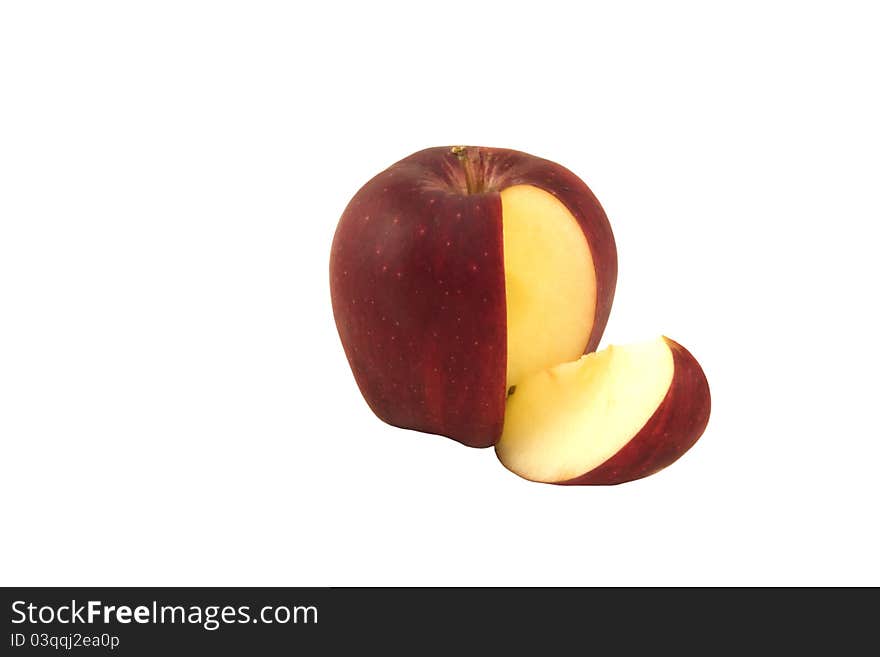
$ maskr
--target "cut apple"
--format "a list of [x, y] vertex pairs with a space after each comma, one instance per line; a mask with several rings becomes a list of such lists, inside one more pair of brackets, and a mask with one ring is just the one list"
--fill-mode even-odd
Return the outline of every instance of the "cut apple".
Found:
[[501, 191], [503, 247], [506, 300], [507, 355], [507, 387], [515, 385], [524, 377], [560, 363], [573, 360], [583, 354], [592, 330], [596, 300], [596, 277], [592, 257], [583, 231], [570, 211], [553, 195], [534, 186], [522, 184], [509, 187]]
[[527, 376], [596, 349], [609, 316], [617, 275], [617, 252], [610, 225], [597, 199], [582, 180], [558, 164], [517, 151], [480, 147], [447, 147], [422, 150], [396, 163], [366, 183], [348, 204], [339, 222], [331, 250], [330, 285], [334, 317], [351, 369], [367, 403], [380, 419], [400, 427], [445, 435], [473, 447], [492, 447], [501, 436], [507, 390]]
[[425, 149], [399, 161], [367, 182], [350, 201], [340, 220], [331, 248], [330, 287], [335, 322], [354, 377], [369, 407], [385, 422], [399, 427], [444, 435], [473, 447], [494, 446], [504, 466], [530, 480], [568, 484], [614, 484], [646, 476], [672, 463], [693, 445], [707, 424], [710, 403], [708, 386], [700, 366], [684, 348], [667, 338], [595, 353], [610, 313], [617, 276], [617, 251], [608, 218], [590, 189], [574, 173], [548, 160], [507, 149], [457, 146]]
[[706, 379], [698, 363], [689, 352], [674, 341], [662, 337], [649, 342], [607, 348], [535, 374], [522, 380], [508, 398], [502, 436], [496, 447], [497, 456], [507, 468], [526, 479], [540, 482], [566, 484], [617, 484], [647, 476], [673, 463], [696, 442], [706, 427], [710, 410], [710, 394]]

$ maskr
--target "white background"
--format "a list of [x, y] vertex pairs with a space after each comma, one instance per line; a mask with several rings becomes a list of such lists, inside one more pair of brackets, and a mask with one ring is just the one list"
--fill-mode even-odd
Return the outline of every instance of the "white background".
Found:
[[[877, 226], [880, 219], [880, 118], [878, 15], [870, 3], [560, 3], [542, 2], [359, 3], [161, 2], [3, 3], [0, 18], [0, 580], [6, 585], [539, 585], [880, 584], [878, 525]], [[621, 277], [604, 344], [667, 334], [687, 346], [704, 365], [713, 393], [713, 414], [703, 439], [681, 461], [650, 479], [611, 488], [565, 488], [526, 483], [497, 465], [493, 452], [386, 426], [371, 414], [354, 384], [332, 321], [328, 280], [329, 247], [339, 214], [362, 183], [391, 163], [422, 147], [462, 143], [516, 148], [560, 162], [584, 178], [605, 206], [617, 237]]]

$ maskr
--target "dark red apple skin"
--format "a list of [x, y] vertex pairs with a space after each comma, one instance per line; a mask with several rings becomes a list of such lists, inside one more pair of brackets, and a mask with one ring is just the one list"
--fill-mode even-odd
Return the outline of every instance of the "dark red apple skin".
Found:
[[664, 399], [639, 433], [607, 461], [582, 476], [560, 483], [564, 485], [614, 485], [642, 478], [655, 473], [673, 463], [692, 447], [703, 433], [707, 425], [711, 408], [710, 390], [702, 368], [693, 356], [676, 341], [663, 337], [673, 354], [674, 369], [672, 383]]
[[506, 365], [506, 324], [500, 200], [497, 194], [467, 195], [448, 189], [434, 169], [446, 159], [436, 156], [425, 161], [403, 160], [374, 178], [357, 193], [342, 215], [332, 246], [330, 276], [333, 311], [340, 337], [358, 386], [371, 409], [381, 420], [399, 427], [445, 435], [473, 447], [493, 446], [500, 434], [504, 414]]
[[[334, 317], [348, 361], [365, 400], [379, 418], [394, 426], [444, 435], [475, 448], [493, 446], [501, 436], [506, 394], [506, 318], [500, 190], [515, 184], [532, 184], [554, 195], [568, 207], [585, 232], [597, 271], [598, 299], [593, 328], [586, 350], [596, 349], [612, 303], [617, 271], [616, 249], [607, 218], [589, 188], [573, 174], [557, 164], [516, 151], [469, 146], [458, 156], [450, 146], [419, 151], [381, 172], [360, 189], [343, 212], [331, 247], [330, 284]], [[468, 190], [465, 161], [471, 170], [472, 190]]]

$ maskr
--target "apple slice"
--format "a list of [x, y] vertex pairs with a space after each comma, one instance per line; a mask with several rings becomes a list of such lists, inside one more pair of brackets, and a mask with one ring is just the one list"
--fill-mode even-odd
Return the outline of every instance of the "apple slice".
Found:
[[561, 484], [618, 484], [647, 476], [673, 463], [697, 441], [707, 425], [710, 409], [710, 393], [704, 373], [694, 357], [679, 344], [664, 337], [652, 341], [623, 346], [613, 346], [527, 377], [515, 386], [508, 398], [502, 436], [496, 447], [497, 456], [509, 470], [531, 481]]

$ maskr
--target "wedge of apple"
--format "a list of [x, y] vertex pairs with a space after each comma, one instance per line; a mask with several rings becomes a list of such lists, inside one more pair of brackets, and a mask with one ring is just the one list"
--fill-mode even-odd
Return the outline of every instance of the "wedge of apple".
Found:
[[705, 430], [710, 411], [710, 393], [703, 371], [691, 354], [679, 344], [664, 337], [652, 341], [624, 346], [613, 346], [526, 377], [518, 384], [508, 397], [503, 433], [496, 447], [497, 456], [509, 470], [531, 481], [561, 484], [618, 484], [647, 476], [671, 464], [689, 449]]

